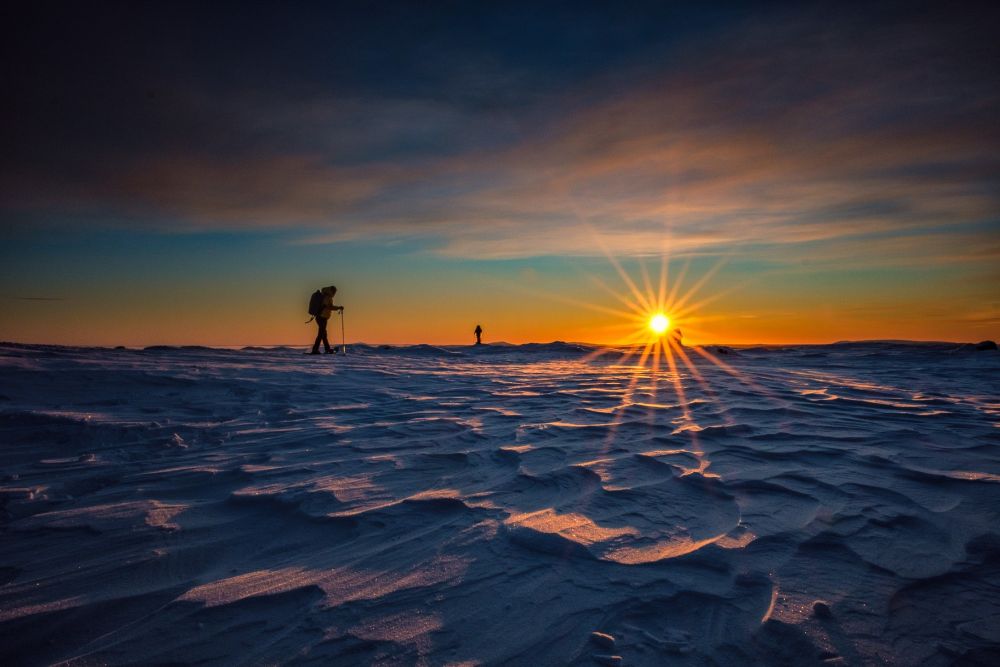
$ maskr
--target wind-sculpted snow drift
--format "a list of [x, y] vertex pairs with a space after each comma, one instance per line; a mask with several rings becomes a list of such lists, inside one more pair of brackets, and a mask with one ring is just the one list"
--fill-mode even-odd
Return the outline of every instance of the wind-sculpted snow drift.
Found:
[[198, 663], [205, 664], [594, 664], [594, 654], [616, 654], [624, 665], [785, 664], [999, 664], [1000, 649], [1000, 354], [950, 345], [874, 344], [709, 350], [726, 356], [724, 367], [691, 353], [692, 365], [654, 370], [579, 345], [385, 348], [355, 346], [347, 357], [307, 357], [291, 348], [107, 350], [8, 345], [0, 347], [0, 658], [5, 665]]

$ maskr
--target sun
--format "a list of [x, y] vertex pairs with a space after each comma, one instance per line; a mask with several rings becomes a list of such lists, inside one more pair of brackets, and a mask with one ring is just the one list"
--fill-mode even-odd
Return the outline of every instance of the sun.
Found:
[[670, 319], [662, 313], [657, 313], [650, 318], [649, 323], [649, 328], [658, 335], [662, 335], [670, 326]]

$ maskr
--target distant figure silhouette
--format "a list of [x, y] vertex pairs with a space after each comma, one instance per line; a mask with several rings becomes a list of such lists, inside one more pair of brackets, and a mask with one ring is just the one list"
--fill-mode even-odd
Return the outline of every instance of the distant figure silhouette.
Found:
[[343, 311], [343, 307], [334, 305], [333, 299], [337, 291], [335, 286], [323, 287], [319, 292], [322, 296], [318, 305], [314, 306], [313, 301], [310, 302], [310, 312], [314, 309], [318, 312], [313, 313], [318, 327], [317, 335], [312, 349], [311, 354], [319, 354], [319, 346], [322, 341], [327, 355], [333, 351], [328, 340], [327, 331], [327, 324], [328, 320], [334, 311]]
[[671, 333], [672, 338], [675, 343], [679, 346], [683, 346], [683, 335], [680, 329], [674, 329]]
[[474, 333], [476, 337], [476, 345], [482, 345], [481, 337], [483, 330], [481, 326], [478, 323], [475, 329]]

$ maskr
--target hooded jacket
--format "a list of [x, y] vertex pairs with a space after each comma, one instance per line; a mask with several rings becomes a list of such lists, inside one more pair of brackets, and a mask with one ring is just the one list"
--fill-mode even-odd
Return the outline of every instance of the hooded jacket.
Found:
[[321, 289], [323, 297], [322, 307], [318, 316], [319, 317], [325, 319], [329, 319], [334, 311], [335, 307], [333, 301], [336, 291], [336, 289], [332, 287], [325, 287]]

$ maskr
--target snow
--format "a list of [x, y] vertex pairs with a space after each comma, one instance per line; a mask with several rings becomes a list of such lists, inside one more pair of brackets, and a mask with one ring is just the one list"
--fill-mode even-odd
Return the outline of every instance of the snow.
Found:
[[230, 350], [162, 347], [138, 350], [0, 345], [0, 656], [4, 664], [238, 663], [397, 664], [810, 664], [839, 659], [849, 664], [950, 664], [962, 657], [986, 663], [1000, 655], [992, 619], [1000, 618], [1000, 354], [953, 344], [872, 343], [727, 349], [721, 366], [696, 353], [673, 371], [636, 366], [635, 358], [573, 344], [387, 348], [354, 344], [347, 355], [307, 356], [292, 348]]

